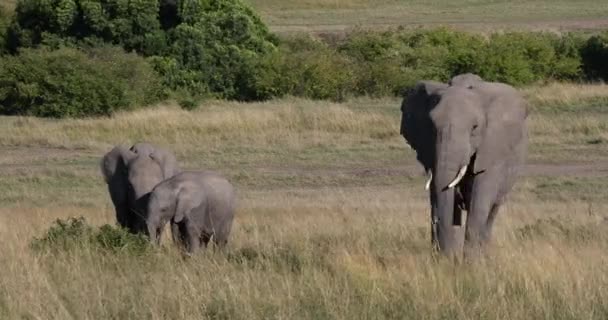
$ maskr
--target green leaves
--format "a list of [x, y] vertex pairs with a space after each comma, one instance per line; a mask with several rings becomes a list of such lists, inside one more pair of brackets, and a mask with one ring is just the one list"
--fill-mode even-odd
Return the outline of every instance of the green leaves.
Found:
[[53, 51], [42, 49], [23, 49], [20, 55], [3, 57], [0, 63], [0, 114], [31, 115], [46, 117], [79, 117], [99, 115], [109, 115], [117, 110], [129, 109], [146, 104], [155, 102], [162, 98], [163, 93], [157, 76], [143, 59], [133, 54], [125, 54], [121, 49], [111, 48], [91, 49], [89, 54], [73, 49], [66, 48]]

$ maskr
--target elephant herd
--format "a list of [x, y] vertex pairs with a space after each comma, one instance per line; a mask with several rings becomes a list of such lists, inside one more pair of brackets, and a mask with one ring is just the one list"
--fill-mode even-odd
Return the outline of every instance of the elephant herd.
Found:
[[206, 246], [211, 239], [221, 248], [227, 243], [233, 220], [236, 200], [235, 190], [228, 180], [215, 172], [207, 171], [180, 171], [175, 156], [168, 151], [148, 143], [137, 143], [128, 149], [123, 146], [117, 146], [102, 157], [101, 170], [108, 187], [111, 199], [114, 205], [118, 224], [133, 233], [145, 233], [155, 245], [160, 242], [161, 231], [168, 221], [171, 226], [172, 237], [175, 243], [192, 253], [202, 245]]
[[[485, 81], [475, 74], [466, 73], [456, 76], [447, 83], [420, 81], [408, 92], [401, 106], [402, 117], [400, 133], [415, 152], [428, 177], [425, 187], [429, 192], [430, 206], [431, 236], [433, 247], [448, 256], [476, 256], [490, 239], [495, 218], [508, 193], [512, 188], [526, 157], [528, 140], [527, 123], [528, 110], [526, 101], [517, 90], [507, 84]], [[236, 200], [233, 186], [219, 174], [207, 171], [180, 171], [175, 156], [167, 151], [147, 143], [138, 143], [129, 148], [117, 146], [103, 157], [101, 167], [115, 209], [118, 223], [132, 232], [147, 234], [153, 243], [158, 243], [164, 225], [170, 221], [173, 240], [191, 253], [212, 240], [221, 247], [227, 243], [233, 220]], [[464, 242], [459, 241], [457, 235], [464, 224]], [[463, 215], [467, 211], [466, 224]]]

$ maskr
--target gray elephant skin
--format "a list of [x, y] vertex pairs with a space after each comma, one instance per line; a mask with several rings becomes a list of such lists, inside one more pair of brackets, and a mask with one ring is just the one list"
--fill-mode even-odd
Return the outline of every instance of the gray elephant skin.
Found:
[[180, 173], [169, 179], [165, 180], [154, 188], [150, 196], [147, 219], [148, 233], [153, 243], [159, 244], [162, 230], [166, 223], [170, 221], [174, 241], [179, 245], [184, 246], [188, 253], [192, 253], [198, 250], [202, 245], [206, 247], [211, 238], [220, 249], [226, 245], [231, 230], [236, 202], [235, 190], [229, 181], [217, 173], [209, 171], [188, 171]]
[[467, 212], [464, 234], [464, 256], [476, 256], [491, 238], [495, 218], [508, 193], [512, 188], [526, 157], [528, 140], [527, 123], [528, 110], [526, 102], [517, 90], [505, 84], [485, 81], [475, 74], [464, 74], [455, 77], [447, 84], [431, 81], [420, 81], [408, 94], [402, 104], [401, 133], [417, 155], [417, 159], [423, 166], [429, 178], [425, 189], [429, 190], [431, 209], [431, 232], [433, 245], [441, 252], [451, 256], [459, 257], [463, 250], [462, 243], [457, 240], [457, 233], [463, 224], [462, 211]]
[[171, 152], [148, 143], [136, 143], [130, 148], [120, 145], [116, 146], [101, 159], [101, 170], [115, 208], [118, 224], [133, 233], [146, 232], [145, 218], [149, 194], [156, 185], [165, 179], [171, 177], [180, 170], [175, 157]]

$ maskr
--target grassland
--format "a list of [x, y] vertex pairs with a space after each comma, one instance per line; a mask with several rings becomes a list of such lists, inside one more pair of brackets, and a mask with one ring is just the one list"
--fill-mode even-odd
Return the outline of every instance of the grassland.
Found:
[[[251, 104], [209, 102], [189, 113], [170, 104], [114, 117], [79, 120], [46, 120], [24, 117], [0, 117], [0, 310], [0, 319], [531, 319], [606, 319], [608, 315], [608, 221], [608, 111], [608, 85], [553, 85], [525, 90], [532, 107], [530, 164], [500, 216], [492, 250], [487, 258], [465, 266], [434, 259], [429, 253], [427, 201], [420, 169], [398, 134], [399, 101], [394, 99], [359, 99], [340, 104], [293, 99]], [[90, 248], [61, 252], [34, 252], [28, 247], [32, 238], [41, 236], [56, 218], [83, 216], [94, 226], [114, 222], [113, 209], [98, 169], [99, 157], [115, 143], [130, 143], [141, 140], [153, 141], [174, 150], [185, 168], [211, 168], [225, 173], [239, 189], [240, 202], [228, 254], [205, 252], [184, 261], [166, 240], [162, 249], [145, 256], [102, 253]]]
[[608, 22], [605, 18], [608, 13], [608, 4], [600, 1], [584, 0], [571, 1], [559, 0], [512, 1], [504, 0], [493, 1], [481, 0], [430, 0], [306, 0], [302, 1], [288, 0], [248, 0], [262, 15], [265, 20], [275, 32], [291, 32], [302, 31], [329, 32], [344, 31], [356, 26], [362, 26], [366, 28], [382, 28], [400, 25], [409, 26], [428, 26], [447, 25], [468, 30], [485, 31], [489, 29], [542, 29], [553, 30], [596, 29], [608, 27]]

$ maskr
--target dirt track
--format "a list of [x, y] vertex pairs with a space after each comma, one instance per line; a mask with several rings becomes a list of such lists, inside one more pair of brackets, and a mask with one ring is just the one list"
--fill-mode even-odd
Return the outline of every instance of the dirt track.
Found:
[[[25, 169], [44, 168], [48, 166], [48, 162], [52, 160], [55, 164], [62, 163], [69, 164], [76, 159], [84, 157], [91, 158], [98, 157], [98, 153], [88, 150], [77, 150], [53, 148], [31, 147], [20, 148], [16, 147], [0, 147], [0, 173], [11, 173]], [[365, 177], [382, 176], [419, 176], [423, 175], [422, 167], [410, 159], [404, 159], [403, 164], [387, 166], [379, 164], [378, 165], [347, 167], [333, 166], [329, 163], [327, 167], [308, 168], [293, 166], [267, 166], [260, 167], [252, 166], [250, 170], [268, 174], [290, 174], [341, 175]], [[545, 163], [539, 162], [526, 164], [522, 174], [526, 176], [580, 176], [585, 177], [608, 176], [608, 161], [604, 162], [583, 162]]]

